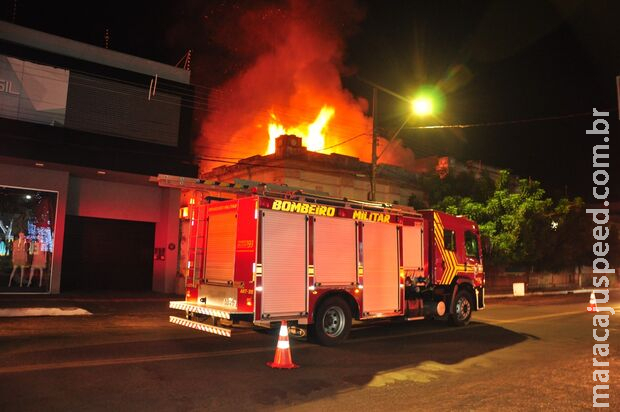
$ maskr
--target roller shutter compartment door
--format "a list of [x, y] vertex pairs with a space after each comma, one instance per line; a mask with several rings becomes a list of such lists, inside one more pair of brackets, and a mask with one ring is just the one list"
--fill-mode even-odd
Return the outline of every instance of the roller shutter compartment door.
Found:
[[235, 254], [236, 250], [237, 219], [235, 212], [231, 213], [221, 213], [209, 215], [207, 226], [206, 259], [205, 264], [205, 278], [210, 282], [226, 282], [233, 281], [234, 277]]
[[357, 263], [356, 260], [356, 228], [355, 221], [350, 219], [344, 219], [320, 217], [316, 217], [314, 224], [314, 254], [315, 282], [324, 285], [350, 285], [356, 282]]
[[396, 226], [382, 223], [365, 222], [363, 229], [363, 257], [364, 279], [363, 308], [364, 312], [392, 312], [399, 308], [399, 294], [397, 233]]
[[403, 226], [403, 266], [405, 270], [410, 270], [419, 271], [423, 270], [423, 249], [422, 224], [417, 224], [414, 226]]
[[263, 288], [262, 313], [272, 316], [295, 314], [306, 312], [306, 238], [306, 216], [303, 215], [269, 211], [263, 211], [262, 216], [262, 257], [263, 273], [262, 282]]

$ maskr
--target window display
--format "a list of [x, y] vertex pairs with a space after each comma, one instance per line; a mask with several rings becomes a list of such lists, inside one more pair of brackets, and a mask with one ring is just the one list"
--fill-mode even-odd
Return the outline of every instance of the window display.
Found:
[[35, 292], [48, 293], [51, 285], [52, 261], [55, 228], [57, 193], [46, 191], [0, 186], [0, 292], [5, 293]]

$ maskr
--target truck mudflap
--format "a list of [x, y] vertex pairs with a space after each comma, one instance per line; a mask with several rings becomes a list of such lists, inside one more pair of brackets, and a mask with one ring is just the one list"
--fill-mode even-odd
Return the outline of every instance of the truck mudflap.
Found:
[[485, 307], [485, 291], [484, 287], [480, 287], [482, 288], [475, 288], [476, 310], [483, 310]]
[[[174, 316], [169, 317], [169, 322], [182, 326], [225, 337], [231, 337], [232, 331], [232, 327], [229, 328], [216, 325], [218, 319], [226, 319], [232, 326], [232, 319], [233, 315], [247, 315], [252, 313], [243, 312], [229, 311], [203, 305], [191, 303], [184, 301], [173, 301], [169, 303], [169, 308], [180, 310], [185, 312], [186, 316], [185, 318]], [[211, 324], [192, 319], [196, 315], [211, 316], [215, 322]]]

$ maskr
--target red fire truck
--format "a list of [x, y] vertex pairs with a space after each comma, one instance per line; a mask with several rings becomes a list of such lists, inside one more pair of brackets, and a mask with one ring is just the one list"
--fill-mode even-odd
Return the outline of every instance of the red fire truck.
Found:
[[[199, 200], [189, 205], [189, 244], [185, 300], [171, 302], [169, 307], [185, 312], [183, 317], [171, 316], [170, 321], [176, 324], [229, 337], [235, 324], [250, 322], [255, 325], [268, 327], [273, 323], [286, 320], [300, 331], [305, 330], [321, 344], [332, 345], [344, 340], [349, 333], [353, 319], [361, 321], [390, 318], [409, 320], [431, 317], [448, 320], [455, 325], [467, 325], [473, 312], [484, 308], [484, 274], [478, 226], [467, 218], [430, 210], [418, 212], [409, 207], [304, 194], [300, 192], [274, 192], [254, 188], [252, 192], [236, 190], [232, 199], [220, 201]], [[213, 183], [192, 179], [193, 189], [205, 188], [205, 194], [213, 188]], [[179, 181], [159, 177], [160, 185], [175, 185]]]

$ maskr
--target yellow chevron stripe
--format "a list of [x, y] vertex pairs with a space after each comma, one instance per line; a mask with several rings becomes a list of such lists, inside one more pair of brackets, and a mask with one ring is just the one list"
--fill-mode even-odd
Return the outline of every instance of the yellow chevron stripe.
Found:
[[436, 216], [438, 223], [440, 236], [442, 239], [442, 245], [444, 254], [446, 258], [446, 268], [444, 271], [444, 275], [442, 278], [442, 284], [450, 284], [453, 278], [456, 274], [456, 260], [453, 252], [445, 248], [444, 237], [444, 229], [443, 223], [437, 213]]
[[456, 253], [445, 248], [443, 233], [444, 231], [444, 227], [440, 217], [436, 212], [434, 215], [435, 237], [441, 255], [445, 263], [445, 267], [440, 284], [449, 285], [459, 273], [474, 273], [474, 269], [467, 269], [465, 264], [458, 263]]
[[440, 251], [442, 255], [444, 263], [444, 269], [442, 274], [442, 278], [440, 284], [445, 284], [448, 279], [452, 276], [453, 266], [450, 254], [448, 250], [446, 250], [444, 240], [444, 228], [441, 220], [438, 214], [434, 213], [434, 218], [436, 225], [436, 229], [437, 237], [440, 239], [439, 244], [441, 246]]
[[449, 284], [456, 275], [457, 273], [457, 263], [455, 253], [445, 248], [443, 232], [444, 232], [444, 228], [438, 214], [434, 212], [435, 239], [439, 247], [438, 248], [444, 261], [445, 265], [440, 284]]

